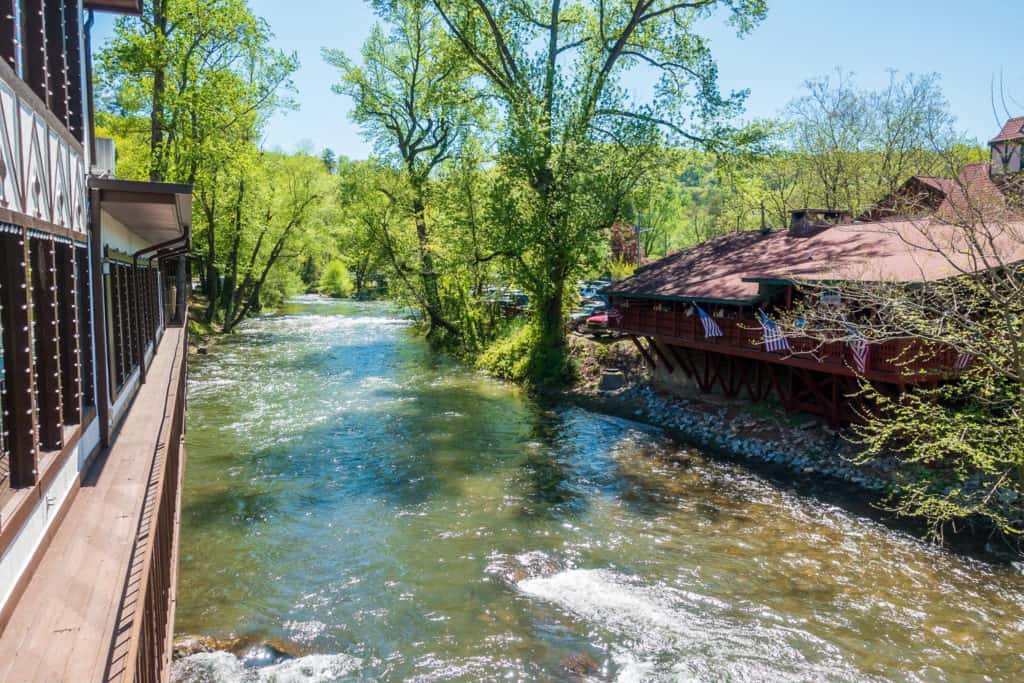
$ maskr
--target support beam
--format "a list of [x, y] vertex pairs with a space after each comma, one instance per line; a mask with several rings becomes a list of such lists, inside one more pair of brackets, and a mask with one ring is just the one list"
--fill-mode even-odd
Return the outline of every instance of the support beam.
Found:
[[636, 337], [629, 334], [629, 338], [636, 347], [644, 359], [652, 370], [656, 369], [656, 365], [653, 359], [648, 352]]
[[655, 353], [662, 361], [670, 374], [674, 372], [674, 367], [665, 355], [653, 338], [647, 338], [649, 348], [653, 349]]
[[48, 86], [47, 69], [47, 61], [46, 20], [43, 0], [22, 0], [21, 6], [24, 18], [22, 39], [23, 59], [23, 74], [22, 78], [32, 89], [48, 109], [52, 109]]
[[91, 278], [92, 328], [95, 334], [94, 342], [95, 356], [95, 397], [99, 422], [100, 440], [103, 447], [109, 447], [109, 379], [110, 370], [108, 349], [109, 341], [106, 322], [105, 307], [106, 299], [105, 295], [100, 228], [101, 214], [100, 210], [99, 191], [92, 189], [89, 193], [90, 225], [90, 236], [89, 259]]
[[67, 57], [67, 35], [65, 27], [65, 0], [45, 0], [44, 4], [47, 60], [47, 85], [49, 97], [49, 108], [64, 125], [69, 128], [69, 99]]

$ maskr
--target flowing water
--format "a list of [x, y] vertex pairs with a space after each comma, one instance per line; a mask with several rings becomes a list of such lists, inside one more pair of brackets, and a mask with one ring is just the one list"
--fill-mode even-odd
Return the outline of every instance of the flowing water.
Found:
[[[1024, 680], [1024, 577], [1014, 567], [994, 567], [942, 552], [869, 520], [668, 442], [657, 430], [572, 407], [546, 405], [430, 353], [392, 309], [380, 304], [342, 304], [308, 297], [293, 304], [283, 315], [256, 320], [192, 364], [177, 631], [251, 642], [235, 651], [195, 655], [175, 665], [180, 680], [806, 680]], [[297, 656], [282, 662], [264, 641]]]

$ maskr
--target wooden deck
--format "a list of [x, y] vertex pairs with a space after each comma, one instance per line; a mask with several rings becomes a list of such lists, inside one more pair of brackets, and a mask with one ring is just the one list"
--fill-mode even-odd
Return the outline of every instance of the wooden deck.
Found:
[[766, 352], [763, 345], [763, 332], [756, 320], [715, 319], [723, 333], [720, 337], [707, 338], [697, 315], [687, 316], [679, 310], [654, 310], [648, 306], [619, 307], [620, 317], [609, 320], [608, 328], [639, 337], [651, 337], [673, 345], [817, 371], [851, 377], [861, 375], [873, 381], [899, 384], [925, 380], [933, 376], [956, 375], [956, 350], [949, 349], [923, 354], [924, 349], [912, 340], [889, 341], [871, 344], [867, 368], [860, 373], [854, 371], [853, 353], [849, 344], [842, 341], [826, 342], [796, 337], [788, 338], [792, 352]]
[[[159, 489], [164, 486], [165, 462], [172, 454], [175, 461], [180, 457], [177, 445], [168, 441], [180, 438], [187, 333], [181, 328], [167, 328], [150, 369], [147, 383], [141, 387], [109, 450], [101, 454], [85, 476], [67, 514], [0, 637], [0, 681], [117, 681], [136, 669], [130, 663], [136, 650], [144, 595], [160, 498]], [[180, 468], [174, 472], [172, 486], [180, 495]], [[173, 584], [167, 595], [173, 615]]]

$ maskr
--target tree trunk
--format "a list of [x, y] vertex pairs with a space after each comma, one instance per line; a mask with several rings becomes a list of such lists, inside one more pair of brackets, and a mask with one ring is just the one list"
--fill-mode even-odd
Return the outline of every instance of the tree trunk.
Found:
[[554, 277], [551, 283], [556, 286], [554, 292], [543, 301], [539, 303], [538, 307], [541, 342], [551, 348], [563, 347], [565, 343], [565, 329], [563, 313], [564, 297], [564, 278]]
[[428, 336], [433, 335], [439, 325], [448, 329], [450, 325], [442, 324], [440, 298], [437, 283], [437, 274], [435, 270], [433, 256], [430, 249], [428, 232], [425, 217], [425, 204], [422, 198], [421, 191], [417, 189], [413, 205], [421, 267], [421, 279], [429, 322]]
[[[164, 169], [163, 165], [164, 153], [163, 149], [164, 139], [164, 100], [166, 88], [166, 60], [161, 57], [155, 61], [153, 75], [151, 117], [151, 144], [150, 181], [155, 182], [162, 182], [164, 178]], [[164, 39], [167, 35], [167, 19], [164, 0], [157, 0], [153, 5], [153, 23], [159, 38]]]

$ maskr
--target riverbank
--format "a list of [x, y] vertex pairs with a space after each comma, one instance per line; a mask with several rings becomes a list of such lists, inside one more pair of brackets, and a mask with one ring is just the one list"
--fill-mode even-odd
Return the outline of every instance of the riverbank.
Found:
[[[569, 337], [570, 353], [579, 372], [575, 381], [558, 395], [588, 409], [657, 426], [681, 442], [786, 478], [803, 481], [814, 479], [820, 486], [832, 481], [861, 496], [864, 505], [871, 508], [878, 517], [922, 537], [929, 532], [922, 519], [888, 519], [882, 514], [887, 498], [898, 490], [900, 461], [894, 457], [878, 457], [862, 461], [855, 434], [849, 429], [834, 429], [818, 418], [800, 413], [787, 413], [779, 407], [694, 392], [684, 397], [660, 388], [632, 342], [612, 337], [594, 339], [574, 334]], [[951, 530], [944, 539], [952, 550], [999, 562], [1009, 562], [1024, 568], [1024, 551], [1001, 541], [992, 542], [992, 530], [984, 522]], [[982, 495], [983, 482], [979, 479], [970, 483]], [[1024, 509], [1020, 510], [1020, 525], [1024, 527]]]

